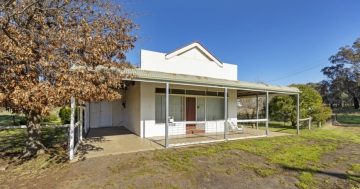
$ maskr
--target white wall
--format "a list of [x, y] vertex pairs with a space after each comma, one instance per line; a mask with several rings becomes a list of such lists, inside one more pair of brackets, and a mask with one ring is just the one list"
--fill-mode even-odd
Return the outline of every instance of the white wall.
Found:
[[124, 95], [124, 97], [126, 100], [126, 107], [124, 110], [124, 126], [132, 132], [140, 136], [142, 136], [141, 132], [140, 121], [140, 83], [135, 81], [133, 86], [129, 86], [128, 89]]
[[178, 56], [173, 57], [168, 59], [165, 58], [166, 54], [152, 51], [145, 50], [141, 50], [141, 69], [144, 70], [156, 71], [172, 73], [184, 74], [200, 76], [232, 80], [237, 80], [237, 65], [230, 64], [224, 63], [221, 65], [210, 60], [204, 56], [202, 54], [196, 47], [187, 52]]
[[122, 104], [123, 100], [121, 98], [120, 100], [114, 101], [112, 103], [112, 126], [124, 126], [125, 121], [124, 120], [124, 109]]
[[[140, 89], [141, 93], [140, 97], [141, 101], [140, 108], [141, 106], [141, 119], [140, 123], [142, 132], [140, 136], [144, 137], [165, 136], [165, 123], [155, 124], [155, 88], [165, 88], [165, 84], [147, 83], [143, 82]], [[228, 108], [229, 120], [237, 122], [237, 111], [236, 90], [228, 90], [229, 95], [228, 104]], [[224, 132], [224, 120], [220, 120], [218, 121], [208, 121], [205, 126], [205, 132]], [[175, 125], [169, 125], [169, 135], [186, 134], [186, 124], [182, 123], [178, 123]], [[189, 86], [179, 85], [170, 85], [170, 88], [200, 90], [219, 91], [223, 92], [225, 89]]]
[[[112, 106], [112, 126], [124, 126], [132, 132], [142, 137], [165, 136], [165, 124], [155, 124], [155, 88], [165, 88], [165, 84], [161, 84], [141, 82], [133, 82], [136, 84], [129, 87], [125, 94], [124, 92], [122, 100], [111, 102]], [[101, 120], [98, 108], [100, 108], [101, 103], [107, 103], [105, 102], [98, 103], [87, 103], [86, 114], [90, 115], [90, 119], [85, 123], [92, 128], [97, 127], [96, 124]], [[237, 119], [237, 111], [236, 90], [228, 90], [229, 97], [228, 102], [228, 106], [229, 120], [236, 123]], [[224, 120], [220, 120], [218, 121], [208, 121], [205, 126], [205, 132], [224, 132]], [[186, 133], [186, 123], [177, 123], [169, 126], [169, 135], [178, 135]], [[170, 85], [170, 88], [200, 90], [219, 91], [223, 92], [225, 89], [177, 85]], [[126, 108], [123, 108], [122, 102], [126, 102]]]
[[[121, 99], [110, 102], [102, 101], [104, 102], [88, 102], [84, 105], [86, 105], [85, 112], [85, 121], [86, 129], [92, 128], [105, 127], [120, 126], [124, 126], [125, 124], [125, 117], [124, 115], [125, 111], [122, 105], [124, 98], [122, 98]], [[106, 112], [102, 112], [101, 107], [106, 107]], [[104, 125], [103, 125], [99, 122], [105, 122], [108, 124]], [[124, 97], [123, 91], [120, 91], [120, 94]], [[107, 119], [106, 121], [102, 121], [102, 119]]]

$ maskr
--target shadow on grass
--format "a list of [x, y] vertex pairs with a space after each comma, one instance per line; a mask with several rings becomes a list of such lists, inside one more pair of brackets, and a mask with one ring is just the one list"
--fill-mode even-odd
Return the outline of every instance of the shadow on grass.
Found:
[[347, 180], [351, 180], [360, 183], [360, 175], [356, 175], [352, 174], [344, 173], [335, 172], [325, 171], [309, 168], [305, 168], [291, 167], [286, 165], [282, 165], [282, 168], [286, 170], [298, 172], [308, 172], [314, 174], [314, 173], [319, 174], [326, 175], [337, 178]]
[[0, 126], [7, 126], [11, 125], [12, 126], [16, 126], [21, 125], [22, 121], [23, 123], [25, 119], [24, 116], [14, 115], [0, 115]]
[[[9, 163], [13, 163], [20, 164], [30, 159], [23, 159], [22, 157], [26, 144], [26, 129], [8, 129], [6, 130], [0, 130], [0, 158], [9, 160]], [[49, 155], [49, 160], [56, 163], [62, 163], [67, 161], [67, 137], [68, 133], [67, 128], [57, 127], [52, 128], [42, 128], [41, 141], [47, 149]]]
[[[69, 132], [67, 127], [45, 127], [47, 128], [42, 128], [41, 141], [44, 145], [46, 147], [47, 161], [53, 163], [59, 164], [63, 163], [68, 162], [69, 158], [68, 149], [68, 136]], [[8, 129], [4, 130], [0, 130], [0, 158], [4, 160], [9, 164], [18, 165], [22, 164], [33, 159], [26, 159], [22, 158], [23, 152], [25, 148], [26, 144], [26, 129]], [[76, 155], [79, 160], [85, 160], [85, 155], [92, 151], [100, 151], [104, 149], [95, 145], [98, 143], [107, 142], [103, 136], [93, 136], [84, 139], [84, 142], [80, 143], [77, 149]]]

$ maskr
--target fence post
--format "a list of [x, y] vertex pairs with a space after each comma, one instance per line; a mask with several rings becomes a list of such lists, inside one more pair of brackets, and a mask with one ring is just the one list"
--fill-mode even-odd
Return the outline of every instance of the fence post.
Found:
[[[259, 99], [257, 94], [256, 96], [256, 119], [258, 120], [259, 118]], [[256, 122], [256, 129], [258, 129], [259, 122], [257, 121]]]
[[309, 124], [308, 122], [309, 126], [308, 125], [309, 129], [310, 130], [311, 130], [312, 118], [310, 116], [309, 120]]
[[297, 134], [300, 134], [300, 128], [299, 130], [300, 122], [299, 124], [300, 119], [299, 121], [300, 117], [300, 95], [298, 94], [295, 96], [297, 97], [296, 102], [297, 103], [296, 108], [297, 116], [296, 114], [297, 118], [297, 122], [296, 124], [297, 130]]
[[269, 125], [269, 93], [267, 90], [266, 95], [266, 120], [267, 118], [266, 123], [266, 134], [268, 137], [269, 133], [269, 127], [268, 129]]
[[71, 97], [71, 118], [69, 132], [69, 159], [72, 160], [74, 159], [74, 136], [75, 120], [75, 107], [76, 103], [75, 102], [75, 98], [73, 97]]
[[83, 118], [84, 120], [83, 115], [84, 108], [81, 106], [79, 109], [79, 124], [80, 122], [79, 129], [80, 127], [79, 131], [80, 129], [79, 134], [79, 138], [81, 142], [83, 138], [83, 129], [84, 125], [83, 124]]
[[224, 139], [227, 140], [228, 140], [227, 136], [227, 132], [228, 128], [227, 129], [228, 119], [228, 100], [227, 95], [228, 97], [227, 93], [228, 95], [228, 88], [225, 88], [224, 91], [224, 120], [225, 118], [224, 127]]
[[169, 125], [169, 84], [167, 81], [166, 86], [166, 98], [165, 115], [165, 120], [166, 118], [165, 123], [165, 148], [168, 148], [169, 146], [168, 138], [169, 132], [168, 134], [169, 127], [168, 129]]

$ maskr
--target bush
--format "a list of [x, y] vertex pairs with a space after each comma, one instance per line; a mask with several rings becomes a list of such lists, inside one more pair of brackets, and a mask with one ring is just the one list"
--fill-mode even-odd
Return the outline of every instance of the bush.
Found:
[[59, 112], [59, 116], [61, 120], [62, 124], [68, 124], [70, 123], [71, 115], [71, 109], [68, 107], [62, 107]]
[[[322, 98], [319, 93], [315, 89], [310, 86], [304, 85], [292, 85], [297, 88], [301, 91], [300, 96], [300, 114], [301, 118], [305, 118], [312, 117], [314, 121], [320, 122], [324, 122], [331, 117], [331, 110], [329, 107], [323, 106]], [[297, 117], [296, 112], [296, 97], [293, 95], [289, 96], [275, 96], [271, 101], [269, 107], [269, 112], [272, 120], [281, 121], [287, 122], [286, 121], [290, 120], [293, 126], [295, 126]]]
[[314, 121], [324, 123], [331, 118], [332, 112], [331, 108], [327, 106], [321, 106], [319, 107], [314, 110], [315, 114], [313, 115]]

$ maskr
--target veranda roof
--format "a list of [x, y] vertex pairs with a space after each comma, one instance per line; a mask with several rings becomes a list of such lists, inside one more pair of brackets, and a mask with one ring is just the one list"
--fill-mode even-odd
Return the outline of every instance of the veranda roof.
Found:
[[133, 75], [130, 80], [139, 81], [158, 82], [163, 83], [167, 82], [175, 84], [182, 84], [203, 86], [216, 87], [221, 87], [221, 88], [225, 87], [233, 89], [244, 90], [244, 95], [248, 94], [249, 95], [256, 94], [256, 92], [262, 92], [277, 93], [296, 94], [300, 92], [298, 88], [294, 87], [281, 86], [271, 85], [259, 83], [254, 83], [235, 80], [230, 80], [220, 79], [208, 77], [189, 75], [182, 74], [168, 73], [155, 71], [151, 71], [138, 69], [128, 69], [121, 71], [127, 74]]

